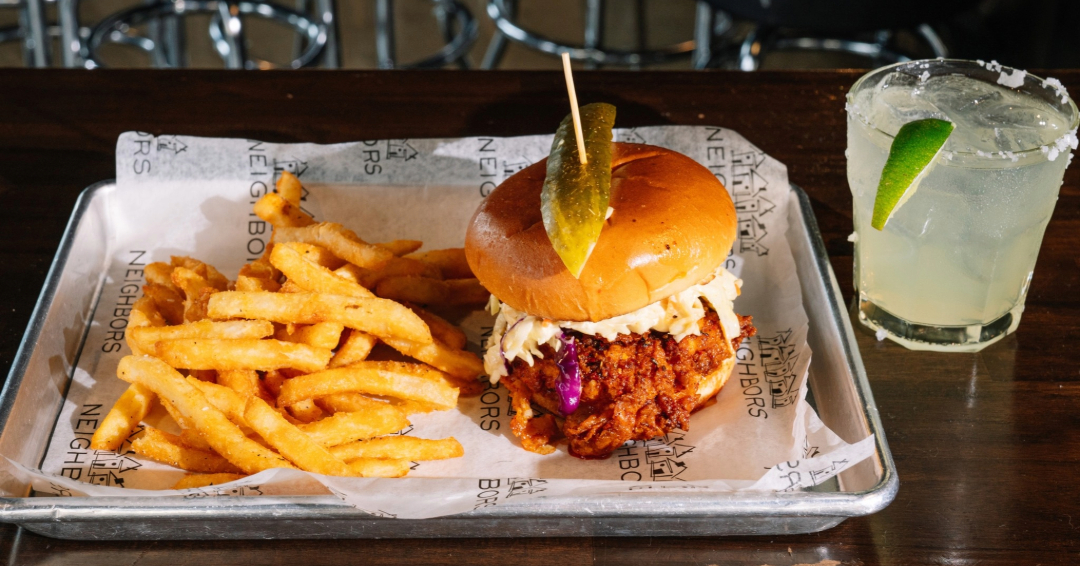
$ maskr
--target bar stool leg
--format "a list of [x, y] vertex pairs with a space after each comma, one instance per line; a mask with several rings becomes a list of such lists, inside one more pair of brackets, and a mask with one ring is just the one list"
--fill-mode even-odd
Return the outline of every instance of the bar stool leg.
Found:
[[[584, 47], [588, 50], [596, 50], [600, 49], [603, 43], [603, 32], [604, 0], [587, 0], [584, 35]], [[596, 69], [600, 67], [594, 60], [587, 60], [585, 63], [585, 69]]]
[[393, 4], [391, 0], [376, 0], [376, 38], [377, 64], [379, 69], [393, 69], [395, 65], [394, 18], [393, 11]]
[[337, 13], [335, 9], [334, 0], [316, 0], [316, 9], [319, 18], [325, 26], [327, 35], [326, 43], [321, 56], [321, 62], [323, 67], [336, 69], [341, 67], [341, 61]]
[[46, 29], [44, 0], [25, 0], [20, 15], [20, 26], [23, 31], [24, 61], [27, 67], [48, 67], [50, 63], [48, 34]]
[[692, 65], [695, 70], [706, 69], [712, 57], [712, 43], [715, 21], [715, 12], [708, 2], [700, 0], [697, 3], [695, 25], [695, 48], [692, 57]]
[[164, 17], [162, 33], [163, 46], [165, 53], [167, 65], [172, 68], [182, 68], [187, 67], [187, 60], [185, 22], [183, 16], [176, 14], [171, 14]]
[[243, 31], [243, 26], [240, 16], [239, 9], [235, 2], [227, 1], [222, 1], [217, 4], [221, 20], [224, 40], [229, 47], [226, 59], [226, 67], [230, 69], [244, 69], [246, 60]]
[[758, 69], [760, 65], [760, 58], [766, 38], [768, 34], [756, 25], [747, 35], [740, 46], [738, 56], [738, 69], [744, 71], [754, 71]]
[[[304, 47], [304, 38], [299, 34], [294, 34], [293, 58], [296, 58], [302, 51]], [[304, 14], [310, 14], [310, 0], [295, 0], [295, 4], [294, 7], [297, 12]]]
[[[454, 9], [452, 4], [446, 0], [435, 0], [435, 14], [445, 43], [450, 44], [454, 38], [453, 22], [451, 14]], [[456, 64], [461, 70], [469, 70], [469, 62], [464, 55], [456, 60]]]
[[[639, 52], [644, 52], [648, 46], [647, 35], [646, 0], [636, 0], [636, 50]], [[633, 70], [641, 70], [641, 63], [633, 63], [630, 68]]]
[[[481, 69], [489, 70], [495, 68], [500, 63], [505, 51], [508, 41], [508, 39], [502, 31], [497, 28], [486, 50], [480, 66]], [[516, 16], [516, 6], [515, 0], [503, 0], [503, 9], [508, 17], [513, 18]]]
[[[168, 63], [163, 38], [163, 24], [161, 18], [154, 18], [147, 23], [147, 36], [153, 44], [153, 48], [150, 54], [153, 68], [168, 68]], [[158, 0], [143, 0], [144, 4], [150, 6], [158, 3]]]
[[67, 68], [77, 68], [84, 66], [84, 60], [82, 54], [83, 47], [80, 35], [78, 16], [78, 0], [58, 0], [57, 9], [61, 35], [61, 46], [60, 51], [62, 65]]
[[930, 25], [924, 23], [919, 25], [916, 29], [917, 33], [924, 38], [932, 50], [935, 57], [945, 58], [949, 56], [949, 50], [939, 36]]

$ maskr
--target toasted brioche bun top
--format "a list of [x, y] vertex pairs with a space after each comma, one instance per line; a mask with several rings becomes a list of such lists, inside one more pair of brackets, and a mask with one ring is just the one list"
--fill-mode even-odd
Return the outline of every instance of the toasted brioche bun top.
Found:
[[733, 203], [724, 187], [710, 171], [687, 156], [667, 149], [641, 144], [614, 143], [610, 205], [613, 210], [578, 280], [572, 276], [556, 253], [543, 226], [539, 199], [546, 173], [546, 159], [528, 167], [506, 180], [488, 196], [475, 214], [467, 231], [465, 249], [468, 262], [481, 283], [502, 302], [529, 314], [555, 320], [598, 321], [631, 312], [697, 284], [715, 271], [725, 260], [735, 238], [737, 221]]

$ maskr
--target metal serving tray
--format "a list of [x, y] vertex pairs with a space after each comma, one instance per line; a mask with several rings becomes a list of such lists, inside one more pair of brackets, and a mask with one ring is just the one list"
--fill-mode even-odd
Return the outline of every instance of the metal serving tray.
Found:
[[[75, 539], [394, 538], [417, 537], [660, 536], [810, 533], [833, 527], [849, 517], [875, 513], [891, 503], [900, 485], [851, 327], [806, 194], [792, 186], [788, 238], [794, 255], [810, 322], [809, 341], [813, 354], [809, 375], [810, 395], [823, 422], [848, 443], [876, 434], [876, 454], [813, 490], [789, 493], [739, 493], [699, 495], [691, 493], [634, 493], [604, 496], [541, 498], [527, 503], [483, 509], [459, 515], [421, 520], [378, 518], [344, 505], [333, 496], [183, 498], [179, 497], [30, 497], [30, 486], [10, 485], [8, 491], [27, 495], [19, 498], [0, 498], [0, 521], [15, 523], [45, 536]], [[0, 398], [0, 453], [33, 469], [42, 461], [100, 294], [108, 251], [109, 216], [100, 196], [114, 185], [110, 180], [87, 188], [78, 201]]]

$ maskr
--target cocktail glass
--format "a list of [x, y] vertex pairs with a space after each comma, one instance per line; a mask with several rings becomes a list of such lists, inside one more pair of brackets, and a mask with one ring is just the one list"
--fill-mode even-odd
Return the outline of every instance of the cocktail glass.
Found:
[[[848, 179], [853, 198], [855, 256], [854, 277], [859, 320], [878, 334], [913, 349], [976, 352], [1017, 329], [1043, 235], [1054, 208], [1063, 175], [1077, 145], [1078, 110], [1058, 81], [1040, 78], [991, 62], [936, 59], [901, 63], [874, 70], [858, 80], [847, 95], [848, 137]], [[870, 224], [878, 184], [895, 135], [903, 123], [926, 118], [945, 119], [956, 127], [908, 200], [902, 202], [880, 232]]]

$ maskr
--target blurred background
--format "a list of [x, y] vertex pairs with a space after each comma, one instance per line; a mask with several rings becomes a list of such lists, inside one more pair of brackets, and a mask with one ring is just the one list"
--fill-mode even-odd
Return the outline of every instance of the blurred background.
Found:
[[905, 59], [940, 56], [992, 60], [1023, 68], [1080, 67], [1080, 2], [1065, 0], [342, 0], [207, 1], [203, 0], [0, 0], [0, 66], [151, 68], [156, 67], [225, 68], [444, 68], [553, 69], [559, 67], [558, 53], [568, 50], [581, 68], [738, 69], [871, 67]]

